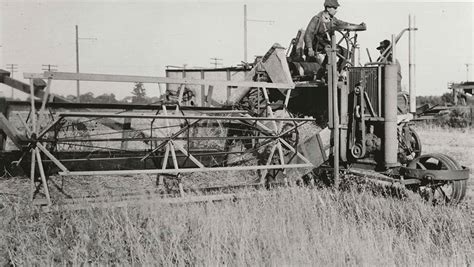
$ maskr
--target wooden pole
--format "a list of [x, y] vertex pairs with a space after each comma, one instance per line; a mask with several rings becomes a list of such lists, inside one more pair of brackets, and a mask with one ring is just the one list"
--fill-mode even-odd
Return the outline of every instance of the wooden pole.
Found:
[[[266, 166], [269, 166], [271, 164], [273, 157], [274, 154], [276, 149], [276, 144], [273, 146], [272, 147], [270, 153], [267, 159]], [[265, 182], [265, 178], [268, 172], [268, 170], [266, 169], [261, 172], [260, 183], [264, 184], [263, 183]]]
[[35, 134], [36, 134], [37, 129], [36, 128], [36, 114], [35, 101], [34, 88], [34, 84], [33, 79], [30, 79], [30, 95], [31, 113], [31, 119], [32, 127], [31, 132]]
[[56, 164], [56, 166], [64, 172], [69, 172], [69, 170], [55, 157], [40, 143], [38, 141], [37, 146], [52, 162]]
[[82, 112], [60, 112], [56, 114], [60, 117], [78, 117], [89, 118], [93, 117], [102, 118], [123, 118], [130, 117], [128, 118], [153, 119], [175, 119], [179, 120], [186, 119], [192, 120], [197, 119], [199, 120], [212, 118], [214, 120], [224, 120], [231, 121], [229, 120], [248, 121], [271, 121], [306, 122], [315, 121], [315, 119], [309, 118], [288, 118], [266, 117], [253, 117], [247, 114], [242, 114], [242, 117], [232, 116], [208, 116], [186, 115], [184, 116], [180, 114], [178, 115], [170, 115], [163, 113], [164, 115], [143, 114], [131, 113], [104, 113]]
[[314, 168], [313, 164], [303, 163], [301, 164], [283, 164], [260, 166], [245, 166], [223, 167], [196, 168], [164, 169], [153, 169], [131, 170], [120, 170], [98, 171], [81, 171], [59, 172], [60, 175], [71, 176], [77, 175], [80, 176], [110, 175], [118, 175], [141, 174], [170, 174], [203, 172], [224, 171], [236, 171], [259, 170], [284, 169], [303, 168]]
[[44, 170], [40, 153], [39, 148], [35, 148], [36, 155], [38, 163], [38, 166], [42, 182], [45, 193], [46, 198], [47, 200], [48, 206], [51, 206], [52, 203], [51, 202], [48, 185], [47, 186], [47, 182]]
[[244, 5], [244, 62], [247, 63], [247, 5]]
[[35, 192], [35, 166], [35, 150], [33, 149], [31, 149], [31, 157], [30, 174], [31, 185], [30, 188], [30, 198], [31, 202], [33, 201]]
[[262, 87], [280, 89], [291, 89], [295, 88], [295, 83], [273, 83], [265, 82], [245, 81], [229, 80], [231, 81], [223, 80], [206, 80], [191, 78], [175, 78], [163, 77], [143, 76], [123, 75], [103, 74], [81, 73], [59, 72], [46, 72], [44, 73], [24, 73], [23, 77], [26, 79], [34, 78], [45, 79], [51, 78], [57, 80], [69, 80], [73, 81], [77, 80], [84, 81], [111, 82], [128, 82], [157, 83], [195, 85], [229, 86], [241, 89], [248, 89], [248, 87]]
[[[75, 25], [75, 35], [76, 53], [76, 73], [79, 73], [79, 44], [78, 29], [78, 25]], [[77, 97], [76, 102], [79, 103], [80, 103], [80, 82], [78, 78], [76, 81], [76, 84]]]

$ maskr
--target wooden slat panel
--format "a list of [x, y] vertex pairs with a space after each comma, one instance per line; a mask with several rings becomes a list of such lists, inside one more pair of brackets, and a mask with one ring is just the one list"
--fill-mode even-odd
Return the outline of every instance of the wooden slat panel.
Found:
[[26, 137], [18, 132], [16, 128], [12, 125], [4, 115], [0, 113], [0, 129], [10, 138], [17, 148], [21, 148], [22, 142], [26, 141]]
[[57, 80], [73, 80], [90, 81], [113, 82], [132, 82], [155, 83], [178, 84], [205, 85], [215, 85], [239, 87], [262, 87], [283, 89], [294, 88], [294, 84], [257, 82], [245, 81], [223, 81], [203, 80], [182, 78], [184, 79], [162, 77], [140, 76], [119, 75], [101, 74], [79, 73], [57, 72], [46, 72], [42, 74], [38, 73], [25, 73], [23, 78], [41, 78], [46, 79], [51, 78]]
[[62, 172], [58, 173], [61, 175], [74, 176], [74, 175], [79, 176], [107, 175], [116, 175], [139, 174], [156, 174], [165, 173], [169, 174], [174, 173], [187, 173], [200, 172], [223, 171], [242, 171], [249, 170], [282, 169], [305, 168], [311, 168], [314, 166], [311, 164], [278, 164], [280, 165], [257, 166], [246, 166], [226, 167], [204, 168], [193, 168], [171, 169], [164, 169], [166, 170], [158, 169], [130, 170], [123, 170], [101, 171], [73, 171], [68, 173]]
[[258, 117], [251, 117], [243, 116], [245, 117], [228, 116], [192, 116], [188, 115], [184, 116], [180, 115], [162, 115], [142, 114], [120, 113], [122, 114], [112, 113], [104, 113], [82, 112], [63, 112], [58, 114], [58, 116], [63, 117], [88, 117], [111, 118], [145, 118], [168, 119], [184, 119], [182, 118], [191, 119], [202, 119], [225, 120], [258, 121], [303, 121], [307, 122], [311, 121], [315, 121], [315, 119], [305, 118], [280, 118]]

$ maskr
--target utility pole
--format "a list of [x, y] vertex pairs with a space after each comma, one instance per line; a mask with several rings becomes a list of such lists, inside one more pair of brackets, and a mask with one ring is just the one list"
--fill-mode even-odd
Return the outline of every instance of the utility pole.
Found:
[[[76, 73], [79, 73], [79, 44], [78, 29], [78, 25], [75, 25], [75, 34], [76, 52]], [[76, 85], [77, 97], [76, 102], [79, 103], [80, 103], [80, 84], [79, 80], [76, 80]]]
[[52, 71], [57, 71], [57, 67], [58, 67], [57, 65], [45, 64], [42, 65], [43, 69], [42, 70], [51, 72]]
[[244, 4], [244, 62], [247, 63], [247, 6], [248, 5]]
[[465, 64], [466, 68], [466, 81], [469, 81], [469, 66], [473, 64], [467, 63]]
[[[17, 69], [18, 65], [16, 64], [6, 64], [6, 68], [9, 69], [9, 70], [11, 74], [11, 78], [13, 78], [15, 72], [17, 72]], [[15, 88], [11, 87], [11, 98], [13, 101], [14, 97], [14, 89]]]
[[214, 61], [209, 64], [215, 65], [214, 66], [214, 68], [218, 68], [216, 67], [220, 65], [221, 66], [223, 65], [222, 62], [218, 62], [224, 60], [220, 58], [209, 58]]
[[[79, 73], [79, 39], [84, 40], [98, 40], [95, 38], [79, 38], [78, 27], [78, 25], [75, 25], [75, 34], [76, 52], [76, 73]], [[80, 103], [80, 84], [79, 80], [76, 80], [77, 98], [77, 103]]]
[[257, 22], [263, 22], [268, 23], [271, 25], [276, 21], [270, 20], [266, 20], [252, 19], [248, 19], [247, 14], [247, 6], [248, 5], [244, 4], [244, 62], [247, 63], [248, 45], [247, 29], [248, 29], [247, 25], [248, 21]]

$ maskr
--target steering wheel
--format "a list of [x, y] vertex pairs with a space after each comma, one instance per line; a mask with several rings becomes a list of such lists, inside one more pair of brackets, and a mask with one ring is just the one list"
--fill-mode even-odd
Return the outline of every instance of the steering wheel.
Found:
[[365, 23], [360, 23], [362, 24], [351, 24], [339, 26], [335, 28], [335, 30], [354, 31], [365, 31], [367, 28]]
[[334, 33], [336, 37], [336, 44], [338, 61], [342, 60], [343, 61], [350, 62], [351, 57], [353, 53], [352, 49], [350, 40], [349, 32], [344, 32], [340, 30], [335, 30]]
[[334, 28], [334, 33], [336, 36], [336, 41], [337, 53], [338, 61], [342, 63], [337, 65], [340, 72], [344, 66], [348, 65], [353, 65], [353, 61], [352, 59], [357, 43], [357, 34], [351, 37], [351, 32], [366, 31], [366, 26], [363, 22], [362, 24], [356, 25], [351, 24], [347, 25], [341, 26]]

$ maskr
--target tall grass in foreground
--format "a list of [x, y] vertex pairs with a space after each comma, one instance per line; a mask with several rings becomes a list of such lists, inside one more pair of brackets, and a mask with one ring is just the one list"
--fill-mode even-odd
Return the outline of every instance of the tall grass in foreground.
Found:
[[404, 200], [379, 197], [369, 193], [339, 192], [301, 188], [286, 188], [257, 194], [253, 198], [230, 202], [196, 204], [181, 206], [160, 205], [143, 207], [91, 210], [46, 214], [35, 213], [18, 204], [12, 203], [13, 209], [5, 208], [1, 213], [0, 252], [5, 261], [21, 265], [60, 263], [76, 263], [184, 265], [366, 265], [473, 265], [474, 229], [468, 211], [453, 207], [430, 206], [415, 198], [409, 198]]

